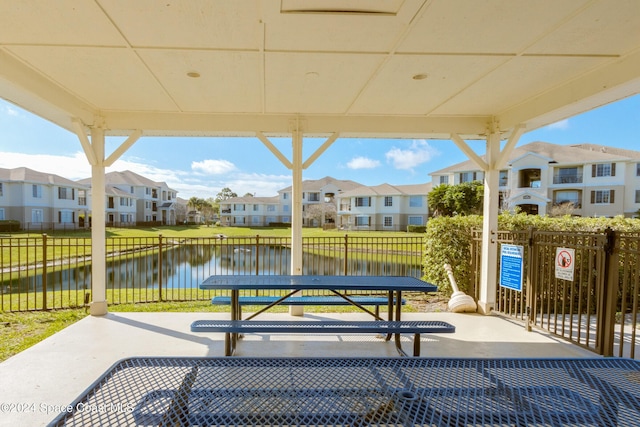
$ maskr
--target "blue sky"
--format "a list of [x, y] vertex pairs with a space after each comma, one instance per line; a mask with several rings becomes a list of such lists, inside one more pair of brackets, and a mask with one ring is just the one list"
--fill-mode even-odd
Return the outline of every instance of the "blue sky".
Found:
[[[143, 137], [108, 170], [131, 170], [155, 181], [163, 181], [178, 192], [178, 197], [186, 199], [195, 196], [203, 198], [214, 197], [225, 186], [240, 195], [250, 193], [260, 196], [275, 196], [278, 190], [291, 185], [291, 174], [257, 138], [159, 138]], [[304, 179], [318, 179], [328, 175], [338, 179], [349, 179], [365, 185], [375, 185], [386, 183], [398, 185], [423, 183], [431, 181], [429, 173], [465, 160], [465, 155], [449, 140], [413, 140], [345, 139], [338, 140], [302, 174]], [[90, 167], [75, 135], [0, 99], [0, 168], [25, 167], [75, 180], [90, 177]], [[640, 151], [640, 94], [523, 135], [518, 146], [534, 141], [544, 141], [563, 145], [587, 142]], [[304, 159], [308, 157], [324, 140], [304, 140]], [[287, 157], [291, 159], [291, 144], [289, 140], [281, 139], [272, 141]], [[107, 140], [107, 156], [118, 145], [122, 138]], [[484, 154], [484, 141], [469, 143], [480, 154]]]

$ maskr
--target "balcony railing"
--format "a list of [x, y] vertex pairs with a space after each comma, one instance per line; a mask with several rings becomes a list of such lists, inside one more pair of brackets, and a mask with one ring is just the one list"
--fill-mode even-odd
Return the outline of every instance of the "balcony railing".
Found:
[[553, 179], [553, 183], [556, 184], [574, 184], [581, 183], [583, 182], [583, 178], [582, 174], [577, 174], [573, 175], [554, 175]]

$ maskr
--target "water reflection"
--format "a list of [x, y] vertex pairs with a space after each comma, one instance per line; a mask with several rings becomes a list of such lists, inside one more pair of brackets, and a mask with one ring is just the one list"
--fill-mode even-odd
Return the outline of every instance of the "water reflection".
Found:
[[[211, 275], [222, 274], [291, 274], [291, 252], [288, 247], [277, 245], [206, 245], [186, 244], [163, 249], [161, 260], [157, 253], [148, 255], [132, 254], [126, 258], [108, 259], [106, 272], [107, 289], [155, 289], [160, 287], [169, 289], [184, 288], [197, 288], [202, 281]], [[345, 267], [348, 275], [404, 275], [420, 277], [420, 267], [388, 262], [381, 262], [364, 259], [349, 259], [346, 264], [343, 257], [332, 257], [309, 253], [303, 253], [303, 274], [312, 275], [345, 275]], [[81, 290], [90, 288], [91, 278], [90, 263], [84, 263], [75, 267], [47, 273], [47, 290]], [[30, 292], [42, 291], [43, 276], [39, 274], [1, 282], [0, 287], [3, 293]]]

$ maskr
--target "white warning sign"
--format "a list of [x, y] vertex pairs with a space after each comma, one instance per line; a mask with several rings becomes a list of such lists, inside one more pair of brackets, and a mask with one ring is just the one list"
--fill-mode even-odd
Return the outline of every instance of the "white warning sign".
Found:
[[575, 249], [567, 248], [556, 248], [555, 269], [555, 276], [556, 278], [570, 281], [574, 281], [575, 254]]

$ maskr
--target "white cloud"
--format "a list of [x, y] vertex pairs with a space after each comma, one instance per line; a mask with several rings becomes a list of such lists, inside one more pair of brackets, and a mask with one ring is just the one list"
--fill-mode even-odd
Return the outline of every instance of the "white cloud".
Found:
[[[129, 170], [157, 182], [164, 182], [171, 188], [178, 192], [178, 197], [189, 200], [193, 196], [204, 198], [215, 197], [223, 187], [227, 187], [241, 196], [248, 193], [261, 197], [268, 197], [277, 195], [277, 191], [291, 185], [291, 175], [274, 175], [243, 173], [239, 172], [231, 162], [221, 161], [216, 170], [209, 161], [201, 162], [203, 167], [207, 164], [214, 170], [222, 171], [226, 169], [230, 173], [226, 176], [213, 179], [203, 174], [195, 174], [191, 171], [161, 168], [134, 160], [126, 160], [118, 159], [111, 167], [107, 168], [106, 172]], [[11, 169], [18, 167], [26, 167], [42, 172], [58, 175], [71, 180], [77, 180], [91, 177], [91, 167], [83, 152], [78, 152], [71, 156], [53, 155], [40, 155], [6, 152], [0, 151], [0, 167]]]
[[234, 164], [226, 160], [207, 159], [199, 162], [192, 162], [191, 166], [193, 170], [202, 172], [208, 175], [219, 175], [228, 173], [233, 171], [237, 168]]
[[403, 149], [394, 147], [385, 154], [387, 161], [393, 165], [396, 169], [407, 170], [411, 170], [415, 167], [423, 163], [429, 162], [432, 158], [440, 154], [438, 150], [429, 145], [425, 140], [414, 140], [408, 149]]
[[565, 119], [558, 122], [551, 124], [547, 126], [549, 129], [560, 130], [565, 130], [570, 128], [570, 126], [569, 119]]
[[4, 104], [6, 105], [2, 105], [2, 107], [0, 111], [8, 116], [15, 117], [19, 117], [20, 113], [18, 109], [14, 108], [10, 105], [8, 104]]
[[365, 157], [355, 157], [347, 163], [347, 167], [351, 169], [372, 169], [380, 166], [380, 161], [376, 160]]
[[52, 155], [40, 154], [31, 154], [8, 152], [0, 152], [0, 167], [10, 169], [18, 167], [26, 167], [40, 172], [44, 172], [58, 175], [71, 180], [76, 180], [86, 178], [91, 176], [91, 167], [84, 153], [78, 152], [71, 156]]

